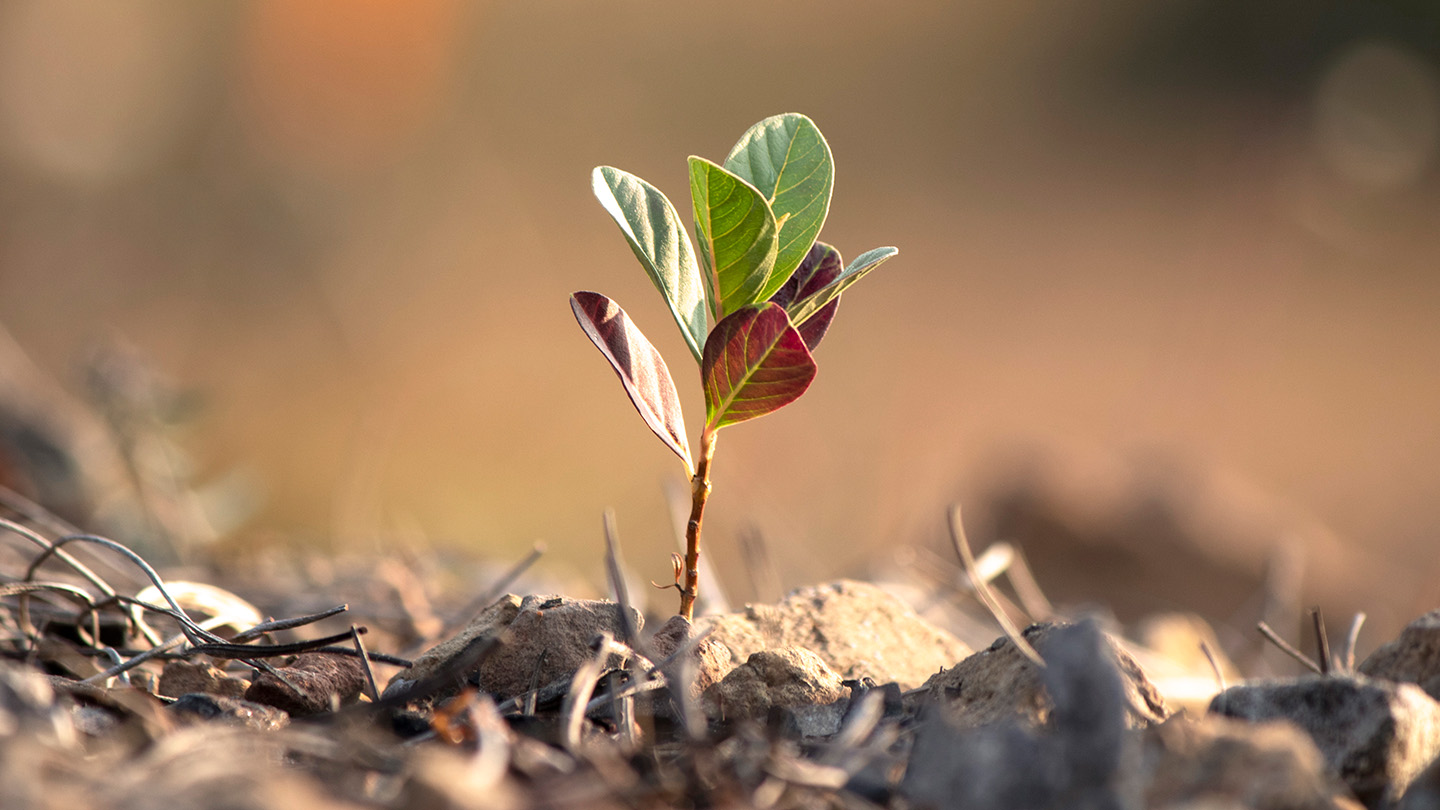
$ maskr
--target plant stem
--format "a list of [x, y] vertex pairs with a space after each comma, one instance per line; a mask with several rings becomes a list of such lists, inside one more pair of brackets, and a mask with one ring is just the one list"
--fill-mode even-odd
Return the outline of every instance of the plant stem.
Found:
[[700, 535], [704, 509], [711, 490], [709, 476], [717, 434], [707, 426], [701, 433], [701, 452], [695, 473], [691, 480], [692, 490], [692, 509], [686, 529], [686, 545], [684, 585], [681, 591], [679, 614], [688, 621], [693, 621], [693, 612], [698, 590], [698, 575]]

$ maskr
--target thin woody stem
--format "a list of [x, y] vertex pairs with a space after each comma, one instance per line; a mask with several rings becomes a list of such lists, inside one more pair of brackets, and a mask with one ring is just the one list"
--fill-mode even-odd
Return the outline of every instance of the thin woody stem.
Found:
[[716, 433], [707, 426], [701, 437], [701, 453], [695, 473], [691, 480], [692, 492], [692, 509], [686, 529], [686, 545], [684, 585], [681, 591], [679, 614], [688, 621], [693, 621], [693, 612], [698, 590], [700, 535], [704, 509], [711, 490], [709, 476], [715, 445]]

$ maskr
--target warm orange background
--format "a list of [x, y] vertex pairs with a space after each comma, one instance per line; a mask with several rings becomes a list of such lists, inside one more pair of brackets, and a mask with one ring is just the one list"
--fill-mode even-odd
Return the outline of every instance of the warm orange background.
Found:
[[[872, 569], [901, 544], [941, 545], [944, 505], [959, 498], [974, 507], [977, 541], [987, 541], [987, 502], [1017, 478], [1042, 487], [1079, 521], [1151, 494], [1193, 507], [1191, 540], [1256, 573], [1281, 541], [1312, 549], [1306, 568], [1319, 593], [1394, 619], [1440, 601], [1440, 212], [1435, 155], [1440, 139], [1437, 15], [1421, 3], [1357, 3], [1321, 13], [1306, 3], [1225, 3], [459, 2], [455, 0], [260, 0], [246, 4], [20, 0], [0, 5], [0, 319], [42, 365], [69, 382], [77, 355], [95, 338], [119, 332], [207, 398], [208, 410], [190, 440], [208, 476], [243, 469], [265, 489], [265, 507], [239, 535], [276, 531], [369, 545], [406, 532], [507, 557], [544, 538], [562, 564], [600, 581], [600, 510], [615, 505], [631, 562], [648, 578], [668, 578], [669, 533], [661, 485], [680, 474], [571, 319], [566, 294], [593, 288], [619, 300], [671, 361], [694, 426], [702, 411], [697, 378], [664, 307], [588, 188], [591, 166], [611, 163], [650, 179], [687, 210], [685, 156], [720, 158], [749, 123], [790, 109], [810, 114], [829, 138], [838, 163], [834, 202], [823, 236], [849, 256], [890, 243], [903, 253], [846, 296], [808, 396], [779, 414], [722, 433], [709, 523], [712, 556], [733, 573], [740, 563], [733, 537], [750, 524], [765, 532], [789, 584]], [[1080, 566], [1067, 593], [1103, 601]]]

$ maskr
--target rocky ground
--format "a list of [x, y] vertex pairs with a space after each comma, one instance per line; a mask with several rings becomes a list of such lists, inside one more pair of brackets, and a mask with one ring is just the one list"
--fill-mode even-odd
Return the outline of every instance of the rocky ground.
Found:
[[[362, 561], [343, 575], [297, 563], [225, 584], [159, 577], [138, 557], [99, 538], [65, 540], [21, 520], [7, 520], [0, 584], [0, 808], [490, 808], [569, 807], [1102, 808], [1426, 808], [1440, 806], [1440, 610], [1421, 617], [1356, 667], [1351, 644], [1307, 661], [1316, 674], [1245, 681], [1203, 623], [1193, 617], [1158, 617], [1130, 631], [1098, 617], [1057, 613], [1035, 598], [1000, 605], [1024, 630], [1004, 634], [964, 587], [942, 595], [968, 621], [928, 622], [883, 586], [846, 579], [797, 590], [778, 602], [688, 622], [676, 617], [651, 622], [629, 604], [545, 594], [483, 596], [447, 627], [412, 567], [393, 559]], [[350, 608], [301, 615], [318, 601]]]

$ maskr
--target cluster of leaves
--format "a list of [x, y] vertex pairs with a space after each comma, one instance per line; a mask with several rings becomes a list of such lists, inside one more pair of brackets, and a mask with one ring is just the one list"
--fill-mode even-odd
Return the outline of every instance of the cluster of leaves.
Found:
[[[790, 113], [765, 119], [748, 129], [721, 164], [696, 156], [689, 157], [689, 175], [699, 262], [676, 210], [664, 194], [641, 178], [612, 167], [597, 167], [593, 174], [593, 191], [620, 228], [636, 256], [664, 298], [701, 371], [706, 405], [705, 438], [723, 427], [770, 413], [802, 396], [817, 372], [812, 353], [825, 335], [844, 291], [898, 251], [891, 246], [870, 250], [845, 267], [837, 249], [817, 240], [828, 212], [834, 179], [832, 152], [818, 128], [804, 115]], [[651, 429], [684, 462], [689, 476], [695, 472], [674, 381], [660, 354], [616, 303], [597, 292], [574, 292], [570, 303], [580, 325], [614, 368], [634, 405]]]

